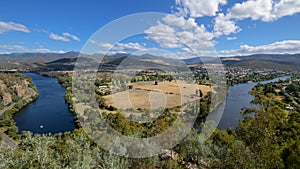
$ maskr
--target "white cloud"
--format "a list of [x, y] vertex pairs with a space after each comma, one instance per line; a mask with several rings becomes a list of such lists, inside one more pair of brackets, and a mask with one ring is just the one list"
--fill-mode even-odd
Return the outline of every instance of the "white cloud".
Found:
[[109, 50], [113, 48], [113, 45], [109, 43], [107, 43], [101, 42], [101, 43], [94, 40], [89, 40], [89, 42], [98, 46], [106, 50]]
[[300, 53], [300, 40], [286, 40], [284, 41], [280, 41], [265, 45], [257, 46], [244, 45], [240, 46], [240, 49], [232, 50], [225, 50], [219, 51], [219, 54], [222, 55], [231, 55], [229, 56], [236, 55], [240, 55], [259, 54], [280, 54], [289, 53], [291, 54], [296, 53]]
[[[300, 12], [300, 0], [248, 0], [240, 3], [235, 3], [233, 7], [229, 9], [227, 14], [219, 13], [217, 17], [214, 20], [214, 36], [217, 37], [224, 35], [229, 35], [235, 33], [241, 32], [241, 28], [235, 23], [239, 20], [243, 20], [249, 18], [253, 20], [260, 20], [264, 22], [269, 22], [274, 21], [282, 17], [295, 14]], [[233, 40], [229, 38], [228, 40]]]
[[206, 16], [215, 16], [216, 14], [219, 10], [219, 6], [222, 5], [224, 5], [228, 2], [225, 0], [176, 0], [176, 3], [178, 12], [177, 14], [181, 16], [189, 16], [193, 18], [201, 17]]
[[170, 26], [163, 24], [160, 22], [158, 22], [158, 24], [149, 28], [150, 29], [144, 31], [147, 35], [146, 39], [152, 40], [158, 43], [161, 47], [166, 48], [178, 48], [182, 46], [179, 44], [178, 43], [178, 37], [176, 37], [176, 30]]
[[236, 40], [238, 38], [236, 37], [227, 37], [227, 40], [231, 41], [232, 40]]
[[143, 45], [139, 43], [117, 43], [113, 45], [113, 44], [101, 42], [98, 42], [94, 40], [90, 40], [89, 42], [96, 45], [100, 47], [103, 51], [108, 50], [118, 51], [118, 53], [122, 51], [131, 50], [136, 51], [147, 50], [147, 49], [143, 43]]
[[274, 0], [250, 0], [243, 2], [234, 4], [233, 8], [230, 11], [228, 15], [229, 18], [232, 18], [242, 20], [247, 18], [251, 18], [253, 20], [260, 20], [265, 21], [265, 22], [274, 20], [274, 16], [272, 15], [273, 1]]
[[24, 46], [16, 45], [0, 45], [0, 49], [8, 50], [23, 51], [27, 50]]
[[[241, 28], [237, 24], [238, 21], [246, 19], [256, 20], [260, 20], [264, 22], [269, 22], [277, 20], [285, 16], [293, 15], [300, 12], [300, 0], [245, 0], [239, 3], [235, 3], [231, 9], [227, 9], [224, 14], [221, 13], [220, 6], [227, 4], [227, 0], [175, 0], [176, 6], [174, 7], [175, 11], [175, 15], [168, 15], [162, 19], [163, 24], [172, 27], [176, 32], [178, 27], [184, 30], [192, 29], [198, 25], [195, 22], [195, 18], [207, 16], [216, 16], [213, 21], [213, 38], [219, 37], [225, 35], [229, 35], [240, 32]], [[156, 41], [161, 44], [162, 47], [178, 47], [177, 43], [178, 39], [174, 32], [168, 32], [169, 37], [159, 36], [157, 35], [162, 34], [167, 35], [167, 32], [156, 33], [159, 31], [163, 31], [163, 29], [167, 29], [164, 31], [171, 31], [173, 30], [158, 23], [158, 26], [147, 31], [153, 35], [153, 37], [147, 36], [151, 39]], [[228, 38], [229, 41], [234, 39]], [[187, 34], [185, 32], [185, 40]]]
[[76, 41], [80, 42], [80, 39], [75, 35], [69, 34], [71, 33], [64, 32], [63, 35], [64, 37], [68, 37]]
[[66, 37], [55, 34], [51, 32], [49, 36], [50, 38], [54, 40], [66, 42], [70, 42], [70, 39], [66, 38]]
[[213, 46], [212, 40], [213, 38], [213, 34], [207, 31], [204, 25], [198, 26], [194, 19], [184, 19], [183, 17], [166, 15], [162, 20], [162, 22], [159, 21], [157, 24], [144, 31], [147, 39], [152, 40], [158, 43], [161, 47], [166, 48], [189, 48], [195, 50], [202, 48], [209, 47]]
[[186, 19], [183, 17], [173, 15], [169, 14], [167, 15], [163, 18], [162, 19], [163, 22], [167, 25], [168, 25], [181, 28], [185, 30], [190, 29], [197, 27], [197, 23], [196, 23], [194, 18], [190, 18]]
[[136, 43], [126, 43], [128, 44], [122, 43], [117, 43], [113, 49], [118, 50], [144, 50], [148, 49], [146, 47], [141, 45], [142, 44]]
[[214, 33], [216, 37], [218, 37], [222, 35], [229, 35], [233, 33], [237, 33], [241, 31], [241, 28], [237, 26], [235, 22], [231, 20], [229, 20], [225, 17], [223, 13], [220, 13], [214, 20]]
[[17, 31], [29, 33], [30, 32], [28, 28], [24, 25], [18, 23], [10, 22], [1, 22], [0, 20], [0, 34], [2, 34], [6, 32], [13, 31]]
[[[65, 51], [59, 50], [53, 50], [45, 48], [42, 46], [38, 48], [34, 49], [29, 49], [24, 46], [16, 45], [0, 45], [0, 49], [7, 51], [15, 52], [17, 51], [21, 52], [40, 53], [65, 53]], [[7, 52], [5, 53], [9, 53], [11, 52]]]
[[27, 51], [27, 52], [40, 53], [67, 53], [65, 51], [61, 50], [53, 50], [45, 48], [41, 47], [43, 48], [39, 48]]
[[298, 0], [249, 0], [244, 2], [235, 4], [232, 9], [229, 10], [229, 12], [226, 17], [233, 19], [244, 20], [242, 19], [250, 18], [253, 20], [261, 20], [265, 22], [268, 22], [276, 20], [281, 18], [285, 16], [293, 15], [300, 12], [300, 1]]
[[50, 32], [44, 29], [34, 29], [34, 31], [41, 33], [48, 33]]
[[51, 32], [49, 36], [50, 38], [54, 40], [66, 42], [70, 42], [71, 41], [70, 38], [73, 40], [78, 41], [79, 43], [80, 39], [78, 37], [72, 34], [65, 32], [62, 34], [62, 36]]
[[300, 1], [298, 0], [281, 0], [280, 2], [274, 5], [273, 13], [276, 17], [277, 18], [281, 18], [281, 17], [293, 15], [300, 12]]

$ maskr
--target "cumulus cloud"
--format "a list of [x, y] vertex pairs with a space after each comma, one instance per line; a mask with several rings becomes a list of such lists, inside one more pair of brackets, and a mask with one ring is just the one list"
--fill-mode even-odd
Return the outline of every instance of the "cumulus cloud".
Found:
[[220, 13], [214, 20], [214, 33], [216, 37], [218, 37], [222, 35], [229, 35], [233, 33], [237, 33], [241, 31], [241, 28], [238, 26], [237, 26], [235, 22], [225, 17], [223, 13]]
[[273, 9], [273, 13], [276, 17], [277, 18], [281, 18], [281, 17], [293, 15], [300, 12], [300, 1], [298, 0], [281, 0], [281, 1], [275, 4]]
[[280, 54], [289, 53], [291, 54], [296, 53], [300, 53], [300, 40], [284, 40], [286, 41], [281, 41], [272, 43], [270, 44], [258, 46], [242, 45], [239, 49], [233, 50], [225, 50], [219, 51], [219, 54], [222, 55], [231, 55], [229, 56], [236, 55], [240, 55], [259, 54]]
[[176, 30], [170, 26], [163, 24], [160, 22], [158, 22], [158, 24], [149, 28], [150, 29], [145, 30], [145, 32], [147, 35], [146, 39], [152, 40], [158, 43], [161, 47], [166, 48], [178, 48], [182, 46], [178, 44], [178, 39], [175, 34], [176, 32]]
[[[269, 22], [277, 20], [285, 16], [293, 15], [300, 12], [300, 0], [246, 0], [242, 2], [235, 3], [232, 8], [224, 12], [226, 13], [221, 13], [220, 6], [227, 4], [227, 0], [175, 0], [176, 6], [174, 7], [175, 11], [175, 15], [169, 15], [164, 18], [163, 21], [173, 25], [179, 27], [186, 29], [190, 28], [195, 26], [193, 19], [206, 16], [216, 16], [213, 21], [213, 29], [214, 37], [219, 37], [224, 35], [228, 35], [240, 32], [241, 28], [237, 24], [238, 21], [250, 18], [252, 20], [260, 20], [264, 22]], [[168, 39], [159, 38], [165, 42], [165, 44], [170, 41]], [[184, 18], [188, 18], [190, 24], [186, 26], [186, 19]], [[168, 46], [175, 46], [174, 43]], [[161, 24], [159, 28], [164, 28]], [[175, 37], [169, 37], [172, 39]], [[183, 27], [185, 24], [186, 28]]]
[[281, 18], [285, 16], [293, 15], [300, 12], [300, 1], [298, 0], [250, 0], [240, 3], [236, 3], [229, 11], [227, 15], [228, 18], [231, 18], [241, 20], [248, 18], [252, 19], [253, 20], [260, 20], [266, 22], [268, 22], [276, 20]]
[[30, 32], [28, 28], [24, 25], [18, 23], [10, 22], [1, 22], [0, 20], [0, 34], [2, 34], [6, 32], [13, 31], [17, 31], [29, 33]]
[[168, 25], [171, 25], [172, 26], [181, 28], [185, 30], [191, 29], [197, 27], [197, 23], [196, 23], [194, 18], [190, 18], [186, 19], [183, 17], [173, 15], [169, 14], [170, 15], [166, 15], [163, 19], [162, 17], [162, 21]]
[[273, 4], [273, 0], [250, 0], [243, 2], [234, 4], [233, 8], [230, 11], [228, 15], [229, 18], [232, 18], [242, 20], [247, 18], [251, 18], [253, 20], [271, 21], [274, 20], [274, 16], [272, 14]]
[[70, 42], [70, 39], [66, 38], [68, 37], [58, 35], [56, 34], [51, 32], [49, 36], [50, 38], [54, 40], [66, 42]]
[[177, 10], [177, 14], [178, 14], [182, 16], [189, 16], [193, 18], [201, 17], [206, 16], [215, 16], [216, 14], [219, 10], [219, 6], [222, 5], [224, 5], [228, 2], [225, 0], [176, 0]]
[[63, 35], [64, 37], [68, 37], [76, 41], [80, 42], [80, 39], [75, 35], [69, 34], [71, 33], [64, 32]]
[[144, 31], [147, 39], [152, 40], [158, 43], [161, 47], [166, 48], [187, 48], [195, 50], [202, 48], [209, 47], [213, 46], [212, 40], [213, 38], [213, 34], [207, 31], [205, 26], [203, 25], [198, 26], [194, 19], [186, 19], [180, 16], [171, 15], [167, 15], [160, 21], [155, 25]]
[[139, 43], [118, 43], [114, 44], [101, 42], [98, 42], [94, 40], [90, 40], [89, 42], [98, 46], [102, 49], [105, 50], [107, 50], [120, 51], [118, 52], [122, 51], [131, 50], [136, 51], [147, 50], [147, 49], [143, 43], [143, 45]]

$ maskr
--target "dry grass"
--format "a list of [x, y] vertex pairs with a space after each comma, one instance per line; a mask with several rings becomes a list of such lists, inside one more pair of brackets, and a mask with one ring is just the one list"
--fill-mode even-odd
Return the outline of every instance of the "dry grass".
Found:
[[150, 62], [154, 63], [159, 64], [170, 66], [171, 64], [165, 61], [157, 59], [140, 59], [143, 61]]
[[275, 99], [279, 101], [281, 101], [285, 98], [282, 96], [276, 96]]
[[106, 96], [104, 98], [107, 104], [118, 108], [119, 109], [129, 109], [131, 108], [136, 109], [138, 108], [154, 110], [160, 108], [171, 108], [182, 105], [186, 103], [200, 98], [195, 94], [198, 87], [203, 93], [204, 96], [212, 89], [208, 86], [202, 85], [190, 84], [180, 81], [175, 82], [175, 81], [170, 82], [166, 81], [164, 82], [160, 82], [155, 86], [153, 80], [149, 82], [142, 82], [132, 83], [133, 87], [132, 89]]

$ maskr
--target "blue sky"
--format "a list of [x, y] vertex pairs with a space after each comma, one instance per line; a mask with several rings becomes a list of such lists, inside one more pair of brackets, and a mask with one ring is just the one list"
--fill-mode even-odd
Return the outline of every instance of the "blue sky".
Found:
[[[148, 48], [155, 49], [165, 49], [174, 52], [183, 56], [188, 56], [190, 52], [185, 46], [192, 46], [192, 48], [202, 48], [211, 47], [215, 48], [218, 54], [223, 56], [238, 55], [244, 55], [258, 53], [300, 53], [300, 13], [300, 0], [100, 0], [89, 1], [53, 0], [49, 1], [29, 0], [25, 1], [9, 0], [4, 0], [0, 2], [0, 53], [29, 52], [57, 52], [80, 51], [89, 39], [91, 43], [99, 47], [99, 52], [106, 49], [110, 49], [114, 52], [125, 52], [137, 50], [144, 50]], [[146, 29], [143, 35], [133, 37], [122, 41], [116, 44], [112, 44], [99, 40], [91, 41], [90, 37], [101, 27], [121, 17], [132, 14], [143, 12], [160, 12], [170, 14], [161, 18], [158, 23], [153, 23], [153, 26]], [[175, 28], [180, 21], [182, 29]]]

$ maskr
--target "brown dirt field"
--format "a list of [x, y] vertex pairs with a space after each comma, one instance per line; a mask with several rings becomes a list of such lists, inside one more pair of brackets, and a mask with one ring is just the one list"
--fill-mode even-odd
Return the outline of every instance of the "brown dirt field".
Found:
[[275, 99], [279, 101], [282, 101], [284, 98], [281, 96], [276, 96]]
[[160, 108], [171, 108], [182, 105], [186, 103], [200, 98], [195, 95], [197, 87], [202, 91], [203, 95], [206, 95], [212, 89], [208, 86], [202, 85], [190, 84], [180, 81], [174, 82], [176, 81], [169, 82], [167, 81], [163, 82], [159, 82], [158, 85], [154, 85], [154, 80], [149, 82], [141, 82], [133, 83], [133, 89], [128, 90], [121, 92], [116, 93], [104, 97], [108, 105], [111, 105], [119, 109], [127, 109], [131, 108], [136, 109], [138, 108], [154, 110]]

